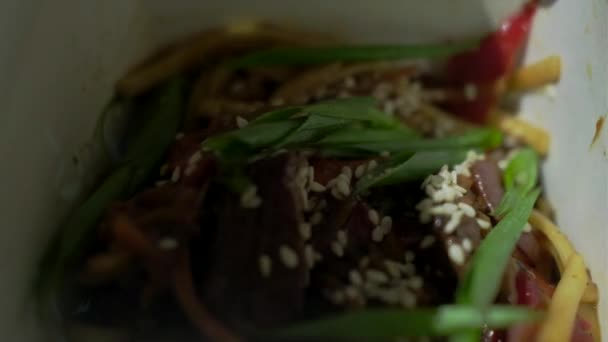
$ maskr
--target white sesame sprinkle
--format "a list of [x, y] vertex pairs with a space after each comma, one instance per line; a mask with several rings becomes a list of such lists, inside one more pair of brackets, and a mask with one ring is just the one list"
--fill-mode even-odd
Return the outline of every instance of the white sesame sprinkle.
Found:
[[290, 247], [286, 245], [282, 245], [279, 249], [279, 255], [282, 262], [287, 268], [291, 269], [296, 268], [299, 262], [298, 257], [298, 256], [294, 250]]
[[476, 216], [476, 212], [474, 208], [470, 205], [466, 203], [462, 202], [461, 202], [459, 203], [458, 204], [458, 208], [460, 208], [464, 214], [464, 215], [472, 218]]
[[342, 174], [346, 175], [348, 179], [351, 179], [353, 174], [352, 169], [348, 166], [344, 166], [342, 169]]
[[405, 260], [407, 263], [411, 263], [415, 258], [415, 256], [414, 252], [410, 251], [406, 251], [405, 254]]
[[381, 221], [380, 226], [384, 234], [385, 234], [389, 233], [392, 227], [392, 218], [389, 216], [384, 216]]
[[350, 299], [355, 299], [359, 297], [360, 295], [359, 290], [356, 288], [352, 286], [347, 286], [344, 290], [345, 295]]
[[315, 176], [315, 171], [313, 166], [309, 166], [308, 170], [309, 184], [312, 184], [314, 182]]
[[412, 289], [416, 290], [421, 289], [424, 283], [423, 279], [421, 277], [417, 276], [414, 276], [409, 279], [408, 284]]
[[240, 201], [243, 208], [257, 208], [261, 205], [262, 201], [260, 197], [257, 194], [257, 186], [253, 185], [252, 185], [246, 189], [241, 195]]
[[310, 189], [314, 192], [324, 192], [326, 189], [326, 187], [319, 183], [313, 181], [310, 185]]
[[378, 225], [379, 223], [379, 215], [377, 211], [373, 209], [370, 209], [368, 212], [368, 217], [371, 223], [375, 225]]
[[474, 101], [477, 97], [478, 91], [477, 93], [477, 88], [474, 84], [468, 83], [467, 83], [464, 88], [464, 94], [467, 101]]
[[472, 250], [472, 243], [470, 239], [468, 238], [464, 238], [462, 241], [462, 249], [463, 247], [464, 251], [469, 252]]
[[321, 212], [317, 211], [311, 216], [310, 220], [310, 224], [314, 226], [320, 224], [323, 218], [323, 214]]
[[195, 164], [191, 165], [188, 165], [188, 166], [184, 172], [185, 177], [186, 176], [189, 176], [195, 172], [197, 168], [197, 165]]
[[373, 171], [378, 165], [379, 164], [375, 161], [377, 160], [373, 160], [369, 161], [369, 162], [367, 166], [367, 170], [369, 171]]
[[456, 204], [452, 203], [445, 203], [440, 205], [432, 207], [429, 211], [431, 214], [436, 215], [447, 215], [449, 216], [453, 214], [457, 211], [458, 211], [458, 207]]
[[454, 232], [457, 227], [461, 222], [462, 217], [464, 212], [458, 211], [454, 213], [453, 213], [448, 222], [444, 228], [444, 232], [447, 234], [450, 234]]
[[372, 240], [376, 242], [380, 242], [383, 240], [384, 236], [384, 234], [381, 228], [379, 227], [375, 227], [372, 231]]
[[404, 265], [402, 269], [403, 273], [407, 275], [413, 275], [416, 273], [416, 269], [415, 265], [411, 263], [408, 263]]
[[344, 249], [342, 245], [338, 242], [337, 241], [333, 241], [331, 245], [332, 252], [338, 257], [342, 257], [344, 254]]
[[184, 133], [180, 132], [178, 134], [177, 132], [175, 139], [178, 140], [182, 139], [184, 137]]
[[457, 244], [451, 244], [448, 249], [448, 255], [451, 261], [452, 260], [455, 264], [459, 265], [463, 265], [465, 261], [465, 257], [464, 252], [461, 246]]
[[160, 169], [160, 175], [163, 176], [168, 172], [169, 166], [168, 164], [163, 164]]
[[363, 284], [363, 279], [359, 271], [354, 269], [349, 272], [349, 277], [350, 283], [354, 285], [359, 286]]
[[340, 244], [344, 247], [347, 245], [348, 241], [348, 237], [345, 231], [343, 230], [339, 230], [337, 233], [337, 239]]
[[365, 274], [367, 280], [373, 283], [380, 284], [388, 283], [389, 279], [386, 274], [380, 271], [372, 269], [368, 269]]
[[162, 250], [168, 251], [172, 250], [175, 250], [179, 245], [178, 241], [176, 239], [168, 237], [163, 237], [165, 238], [161, 238], [158, 242], [158, 247]]
[[344, 84], [345, 88], [349, 89], [355, 87], [356, 83], [355, 79], [351, 76], [348, 77], [344, 79]]
[[524, 227], [523, 230], [523, 232], [530, 233], [532, 231], [532, 227], [529, 222], [527, 222]]
[[385, 260], [384, 263], [388, 273], [394, 278], [398, 279], [401, 275], [399, 264], [399, 263], [396, 262], [391, 260]]
[[305, 241], [310, 239], [311, 237], [311, 224], [304, 222], [299, 225], [299, 231], [300, 235]]
[[309, 269], [311, 269], [314, 267], [315, 261], [315, 252], [312, 246], [313, 245], [306, 245], [304, 249], [304, 252], [306, 263]]
[[361, 164], [357, 166], [355, 170], [355, 176], [356, 178], [360, 178], [364, 175], [366, 171], [366, 167], [365, 164]]
[[191, 165], [196, 163], [200, 161], [202, 159], [203, 155], [201, 151], [197, 151], [189, 158], [188, 163], [189, 164]]
[[331, 191], [332, 196], [337, 199], [340, 200], [344, 199], [344, 196], [340, 193], [336, 187], [333, 187]]
[[386, 158], [390, 157], [390, 152], [388, 151], [382, 151], [380, 154], [381, 157], [385, 157]]
[[435, 242], [435, 237], [431, 235], [426, 235], [422, 240], [420, 244], [420, 248], [422, 249], [426, 249], [432, 246]]
[[476, 221], [479, 226], [483, 229], [487, 229], [491, 228], [491, 223], [484, 219], [478, 218]]
[[339, 192], [345, 196], [349, 196], [351, 192], [351, 191], [350, 187], [348, 183], [344, 181], [338, 181], [336, 184], [336, 186]]
[[173, 171], [172, 173], [171, 180], [174, 183], [178, 182], [180, 178], [180, 174], [181, 170], [180, 166], [177, 166]]
[[416, 297], [411, 292], [407, 291], [402, 291], [399, 298], [399, 302], [403, 307], [407, 308], [411, 308], [415, 307], [416, 303]]
[[258, 259], [258, 262], [259, 270], [262, 276], [266, 278], [270, 276], [272, 269], [272, 260], [269, 256], [265, 255], [260, 255]]

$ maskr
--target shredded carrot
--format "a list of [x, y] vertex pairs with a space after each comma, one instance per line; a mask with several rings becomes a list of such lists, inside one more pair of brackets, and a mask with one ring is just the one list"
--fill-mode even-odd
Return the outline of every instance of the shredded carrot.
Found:
[[206, 309], [198, 297], [196, 293], [192, 276], [188, 250], [184, 250], [180, 255], [178, 262], [175, 268], [174, 279], [174, 288], [176, 296], [184, 311], [189, 318], [202, 334], [210, 338], [215, 341], [236, 342], [241, 340], [231, 332], [220, 322], [213, 317]]

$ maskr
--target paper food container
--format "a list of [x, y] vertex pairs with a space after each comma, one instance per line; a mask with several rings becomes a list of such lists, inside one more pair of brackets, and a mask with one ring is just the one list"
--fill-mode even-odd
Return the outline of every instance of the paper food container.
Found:
[[[2, 236], [0, 240], [0, 341], [39, 341], [60, 339], [46, 329], [44, 322], [37, 321], [27, 301], [27, 294], [36, 263], [51, 232], [91, 182], [95, 174], [97, 148], [90, 143], [98, 113], [112, 94], [114, 81], [131, 65], [156, 48], [180, 35], [228, 22], [261, 18], [290, 23], [296, 26], [341, 34], [360, 42], [428, 42], [477, 36], [496, 28], [502, 20], [520, 6], [523, 1], [489, 0], [431, 0], [421, 1], [387, 0], [370, 2], [332, 1], [134, 1], [31, 0], [0, 5], [0, 152], [2, 163], [0, 173]], [[600, 321], [608, 324], [608, 183], [608, 132], [600, 132], [598, 141], [591, 145], [598, 119], [608, 114], [608, 18], [608, 2], [599, 0], [545, 1], [537, 16], [525, 59], [534, 60], [550, 54], [560, 54], [563, 61], [563, 76], [552, 97], [544, 94], [527, 96], [520, 110], [526, 118], [547, 128], [552, 134], [550, 155], [544, 166], [544, 180], [549, 197], [556, 208], [558, 223], [584, 257], [601, 292]]]

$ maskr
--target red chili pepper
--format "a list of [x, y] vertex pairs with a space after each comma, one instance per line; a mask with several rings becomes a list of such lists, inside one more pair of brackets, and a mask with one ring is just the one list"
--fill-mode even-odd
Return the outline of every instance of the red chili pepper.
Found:
[[475, 100], [454, 104], [449, 108], [452, 112], [472, 121], [481, 122], [486, 120], [490, 110], [496, 102], [497, 98], [494, 90], [495, 82], [511, 72], [516, 60], [524, 46], [531, 28], [533, 18], [537, 8], [536, 1], [526, 4], [522, 10], [511, 17], [495, 32], [484, 39], [477, 50], [454, 56], [448, 63], [447, 67], [449, 78], [453, 83], [463, 85], [468, 83], [476, 85], [481, 91]]

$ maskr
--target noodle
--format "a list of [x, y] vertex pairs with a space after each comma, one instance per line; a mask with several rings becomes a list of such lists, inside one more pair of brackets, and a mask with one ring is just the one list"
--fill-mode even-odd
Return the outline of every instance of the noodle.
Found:
[[550, 342], [569, 341], [573, 331], [579, 303], [583, 295], [588, 278], [583, 259], [579, 254], [572, 254], [567, 262], [565, 270], [550, 302], [546, 319], [541, 327], [537, 341], [541, 342]]
[[[561, 272], [565, 272], [567, 264], [572, 255], [576, 255], [576, 251], [568, 240], [563, 234], [546, 216], [535, 210], [531, 215], [529, 221], [533, 228], [539, 230], [546, 236], [550, 243], [550, 249], [554, 256]], [[589, 281], [582, 297], [582, 302], [587, 303], [597, 303], [599, 294], [597, 287], [593, 282]]]
[[500, 115], [498, 118], [498, 125], [501, 130], [510, 135], [521, 140], [532, 147], [537, 152], [542, 156], [546, 156], [548, 152], [550, 143], [550, 136], [548, 132], [540, 127], [534, 126], [527, 122], [519, 118], [508, 115]]
[[559, 80], [561, 72], [561, 58], [558, 56], [550, 56], [542, 60], [522, 68], [515, 72], [515, 73], [510, 80], [509, 87], [511, 90], [522, 91], [527, 91], [535, 89], [545, 85], [557, 82]]

